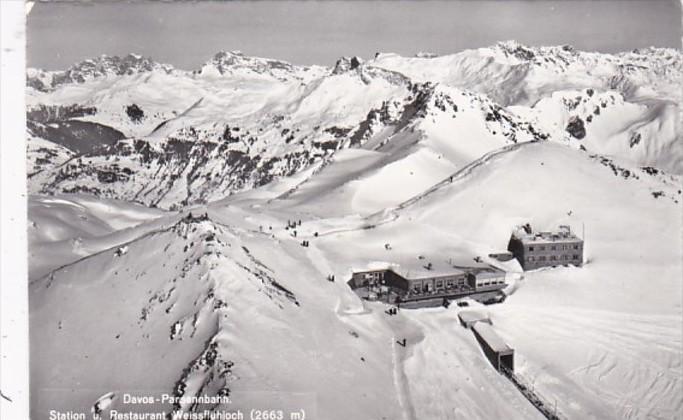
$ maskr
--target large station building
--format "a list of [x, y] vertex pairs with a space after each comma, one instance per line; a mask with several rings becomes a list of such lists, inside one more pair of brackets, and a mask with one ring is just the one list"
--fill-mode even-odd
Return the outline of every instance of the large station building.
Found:
[[533, 232], [531, 226], [527, 224], [513, 233], [508, 245], [508, 249], [519, 262], [524, 270], [530, 270], [542, 267], [548, 267], [571, 264], [580, 267], [583, 263], [583, 253], [584, 241], [572, 233], [569, 226], [560, 226], [557, 231], [549, 232]]
[[370, 270], [354, 272], [348, 284], [357, 294], [364, 298], [392, 303], [430, 299], [447, 298], [455, 298], [477, 293], [497, 291], [505, 287], [505, 272], [492, 266], [485, 264], [469, 267], [447, 265], [443, 267], [436, 267], [429, 264], [424, 266], [403, 267], [399, 266], [385, 266]]

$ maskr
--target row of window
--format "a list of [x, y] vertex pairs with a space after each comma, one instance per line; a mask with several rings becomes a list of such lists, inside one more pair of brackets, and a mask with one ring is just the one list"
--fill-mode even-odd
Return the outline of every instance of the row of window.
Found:
[[363, 275], [364, 279], [371, 280], [383, 280], [384, 278], [384, 272], [373, 272], [369, 273], [366, 273]]
[[[571, 249], [578, 250], [580, 245], [576, 244], [572, 245], [566, 244], [562, 244], [559, 249], [566, 250]], [[551, 245], [549, 250], [557, 250], [559, 245]], [[545, 245], [541, 245], [538, 247], [540, 251], [544, 251], [546, 250], [546, 246]], [[527, 251], [533, 252], [536, 248], [533, 246], [529, 246]]]
[[[535, 257], [531, 256], [526, 258], [526, 261], [529, 262], [539, 261], [543, 262], [548, 261], [556, 261], [561, 260], [568, 261], [569, 259], [569, 255], [564, 254], [566, 255], [558, 256], [552, 255], [547, 258], [544, 256]], [[571, 259], [574, 261], [576, 261], [580, 259], [580, 255], [574, 254]]]
[[503, 284], [506, 282], [502, 279], [495, 280], [495, 279], [490, 281], [484, 282], [478, 285], [479, 287], [483, 287], [491, 285], [496, 285]]
[[[466, 279], [462, 278], [457, 280], [451, 279], [446, 280], [446, 287], [451, 287], [455, 285], [463, 285], [465, 284], [465, 280]], [[442, 280], [436, 280], [435, 284], [437, 289], [438, 288], [442, 288], [444, 285], [444, 281]]]
[[[465, 287], [466, 283], [464, 278], [455, 280], [453, 279], [449, 279], [445, 281], [445, 288], [448, 289], [455, 287]], [[425, 283], [421, 286], [418, 284], [414, 285], [412, 291], [415, 293], [427, 292], [432, 290], [431, 283]], [[439, 290], [444, 288], [444, 280], [435, 280], [435, 289]]]

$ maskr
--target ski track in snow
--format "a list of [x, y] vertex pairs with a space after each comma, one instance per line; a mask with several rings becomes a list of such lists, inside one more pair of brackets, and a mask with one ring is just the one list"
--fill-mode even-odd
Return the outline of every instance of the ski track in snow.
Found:
[[[412, 403], [407, 383], [408, 381], [405, 374], [403, 366], [403, 360], [404, 356], [399, 355], [399, 350], [397, 347], [397, 336], [392, 336], [391, 340], [393, 372], [395, 389], [403, 412], [403, 416], [404, 420], [417, 420], [415, 409]], [[404, 352], [407, 351], [407, 348], [402, 347]]]

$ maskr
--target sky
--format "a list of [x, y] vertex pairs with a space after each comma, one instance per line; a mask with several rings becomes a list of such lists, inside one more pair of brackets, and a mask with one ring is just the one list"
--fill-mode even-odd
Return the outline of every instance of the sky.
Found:
[[64, 69], [81, 60], [103, 54], [124, 55], [133, 52], [188, 70], [197, 69], [219, 51], [239, 50], [248, 55], [280, 59], [297, 64], [333, 65], [339, 57], [355, 55], [370, 59], [378, 51], [413, 55], [420, 51], [445, 54], [492, 45], [499, 41], [513, 39], [528, 45], [571, 45], [586, 51], [615, 52], [650, 46], [681, 48], [681, 3], [677, 0], [546, 1], [542, 0], [456, 1], [211, 1], [136, 1], [84, 2], [80, 1], [37, 3], [27, 18], [27, 65], [49, 70]]

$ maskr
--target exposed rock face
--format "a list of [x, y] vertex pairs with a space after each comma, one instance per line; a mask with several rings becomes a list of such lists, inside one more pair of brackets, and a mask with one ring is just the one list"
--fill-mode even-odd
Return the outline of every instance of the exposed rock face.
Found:
[[113, 128], [94, 122], [75, 120], [53, 120], [46, 124], [33, 121], [29, 119], [27, 122], [27, 127], [28, 131], [31, 135], [49, 140], [79, 154], [103, 151], [125, 137], [121, 132]]
[[39, 123], [48, 123], [64, 121], [66, 120], [83, 117], [96, 114], [98, 108], [94, 107], [88, 107], [75, 104], [63, 106], [55, 105], [47, 105], [41, 104], [36, 107], [29, 108], [27, 112], [27, 119]]
[[363, 60], [356, 56], [352, 57], [343, 57], [339, 59], [336, 63], [334, 68], [331, 74], [340, 74], [351, 70], [355, 70], [363, 64]]
[[574, 116], [569, 121], [567, 125], [566, 130], [570, 135], [577, 139], [583, 139], [586, 135], [586, 131], [584, 122], [581, 118]]
[[136, 104], [132, 104], [126, 107], [126, 113], [131, 120], [131, 121], [136, 122], [140, 122], [145, 115], [144, 116], [144, 111]]

